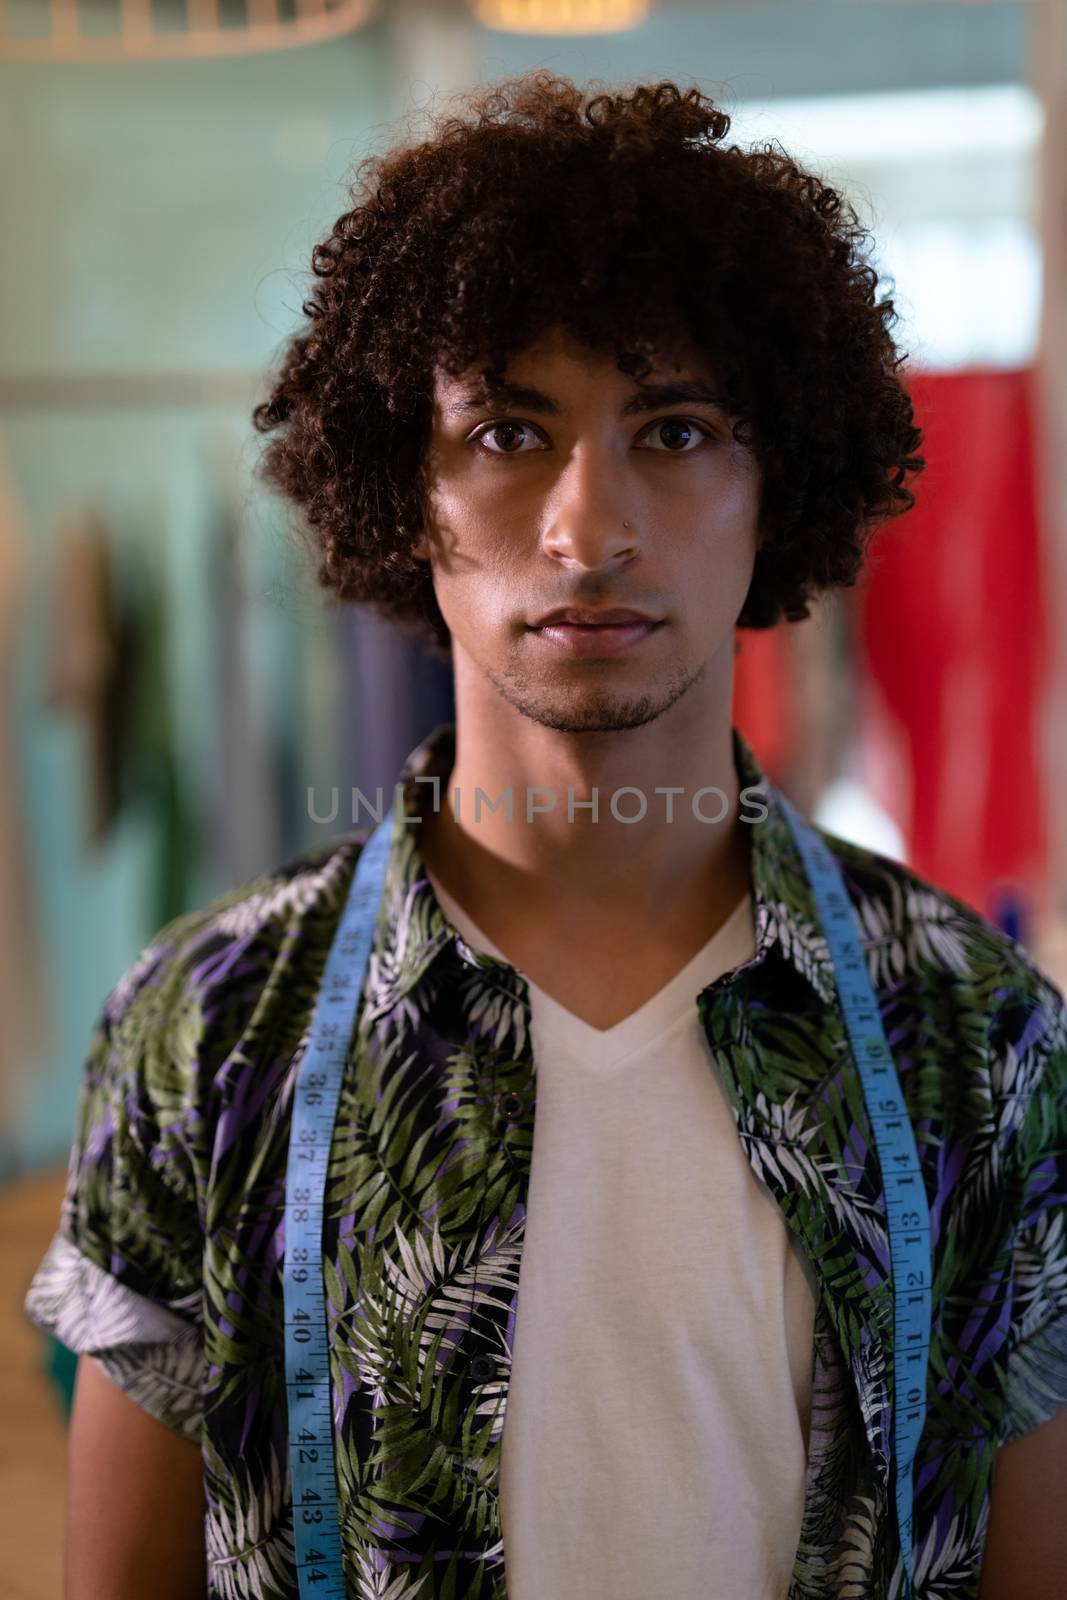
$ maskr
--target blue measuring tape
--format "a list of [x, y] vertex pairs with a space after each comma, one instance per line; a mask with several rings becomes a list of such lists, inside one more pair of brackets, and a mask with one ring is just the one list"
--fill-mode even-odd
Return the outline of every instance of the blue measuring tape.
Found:
[[345, 1600], [337, 1493], [322, 1251], [325, 1179], [344, 1068], [372, 942], [388, 857], [392, 817], [381, 822], [362, 848], [342, 916], [329, 951], [306, 1051], [296, 1078], [287, 1163], [283, 1276], [286, 1388], [295, 1552], [300, 1598], [316, 1595], [322, 1600]]
[[[283, 1276], [286, 1386], [296, 1566], [301, 1600], [345, 1600], [335, 1461], [322, 1249], [325, 1182], [340, 1090], [383, 890], [393, 823], [392, 814], [380, 823], [363, 847], [327, 960], [306, 1051], [297, 1074], [287, 1163]], [[929, 1213], [913, 1134], [857, 934], [854, 914], [835, 862], [820, 838], [780, 794], [816, 898], [872, 1125], [886, 1189], [894, 1293], [896, 1502], [904, 1572], [904, 1600], [912, 1596], [912, 1469], [925, 1416], [925, 1391], [930, 1321]]]
[[893, 1444], [897, 1515], [904, 1576], [903, 1600], [911, 1600], [913, 1585], [913, 1467], [926, 1414], [926, 1379], [930, 1338], [932, 1269], [929, 1236], [929, 1209], [912, 1127], [857, 934], [855, 915], [837, 865], [823, 840], [806, 824], [783, 794], [780, 800], [802, 856], [832, 958], [836, 982], [872, 1128], [885, 1187], [894, 1298], [894, 1427]]

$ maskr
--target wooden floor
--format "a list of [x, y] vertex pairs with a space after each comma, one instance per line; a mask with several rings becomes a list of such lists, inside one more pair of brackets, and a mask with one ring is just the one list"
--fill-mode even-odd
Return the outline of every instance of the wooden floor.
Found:
[[60, 1398], [44, 1367], [47, 1351], [45, 1337], [22, 1316], [21, 1303], [34, 1271], [57, 1227], [66, 1171], [60, 1171], [0, 1186], [0, 1441], [0, 1568], [4, 1600], [61, 1600], [63, 1513], [65, 1482], [66, 1425]]

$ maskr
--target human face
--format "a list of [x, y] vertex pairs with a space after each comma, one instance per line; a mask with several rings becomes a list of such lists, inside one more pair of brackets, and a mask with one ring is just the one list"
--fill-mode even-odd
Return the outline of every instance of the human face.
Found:
[[[431, 564], [436, 599], [451, 634], [457, 677], [471, 667], [526, 717], [562, 731], [605, 731], [639, 726], [656, 718], [703, 680], [709, 663], [733, 649], [733, 629], [750, 585], [758, 541], [760, 477], [754, 456], [733, 440], [712, 374], [697, 352], [687, 349], [655, 364], [641, 385], [618, 370], [612, 356], [593, 353], [556, 329], [511, 359], [506, 379], [527, 392], [506, 403], [478, 395], [476, 368], [457, 379], [436, 376], [430, 446], [427, 530], [416, 551]], [[627, 630], [538, 627], [547, 612], [566, 606], [635, 609], [652, 624]], [[649, 397], [651, 385], [699, 383], [710, 398]]]

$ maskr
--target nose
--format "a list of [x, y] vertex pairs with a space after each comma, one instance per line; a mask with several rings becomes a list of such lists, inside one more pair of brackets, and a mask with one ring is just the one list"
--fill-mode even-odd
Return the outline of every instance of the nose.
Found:
[[637, 554], [637, 534], [618, 494], [618, 485], [611, 486], [612, 467], [575, 454], [557, 482], [557, 491], [551, 507], [546, 509], [546, 520], [541, 543], [546, 553], [562, 565], [590, 571], [624, 565]]

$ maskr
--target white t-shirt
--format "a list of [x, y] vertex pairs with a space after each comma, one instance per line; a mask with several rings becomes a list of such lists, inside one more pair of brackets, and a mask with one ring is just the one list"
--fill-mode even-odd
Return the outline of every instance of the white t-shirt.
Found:
[[[694, 1003], [699, 990], [754, 954], [753, 907], [748, 893], [716, 934], [656, 996], [609, 1030], [594, 1029], [530, 982], [531, 1026], [537, 1084], [534, 1140], [508, 1399], [501, 1445], [501, 1519], [509, 1600], [785, 1600], [800, 1537], [810, 1407], [814, 1299], [810, 1269], [777, 1206], [746, 1158]], [[507, 961], [450, 895], [431, 879], [443, 913], [470, 945]]]

